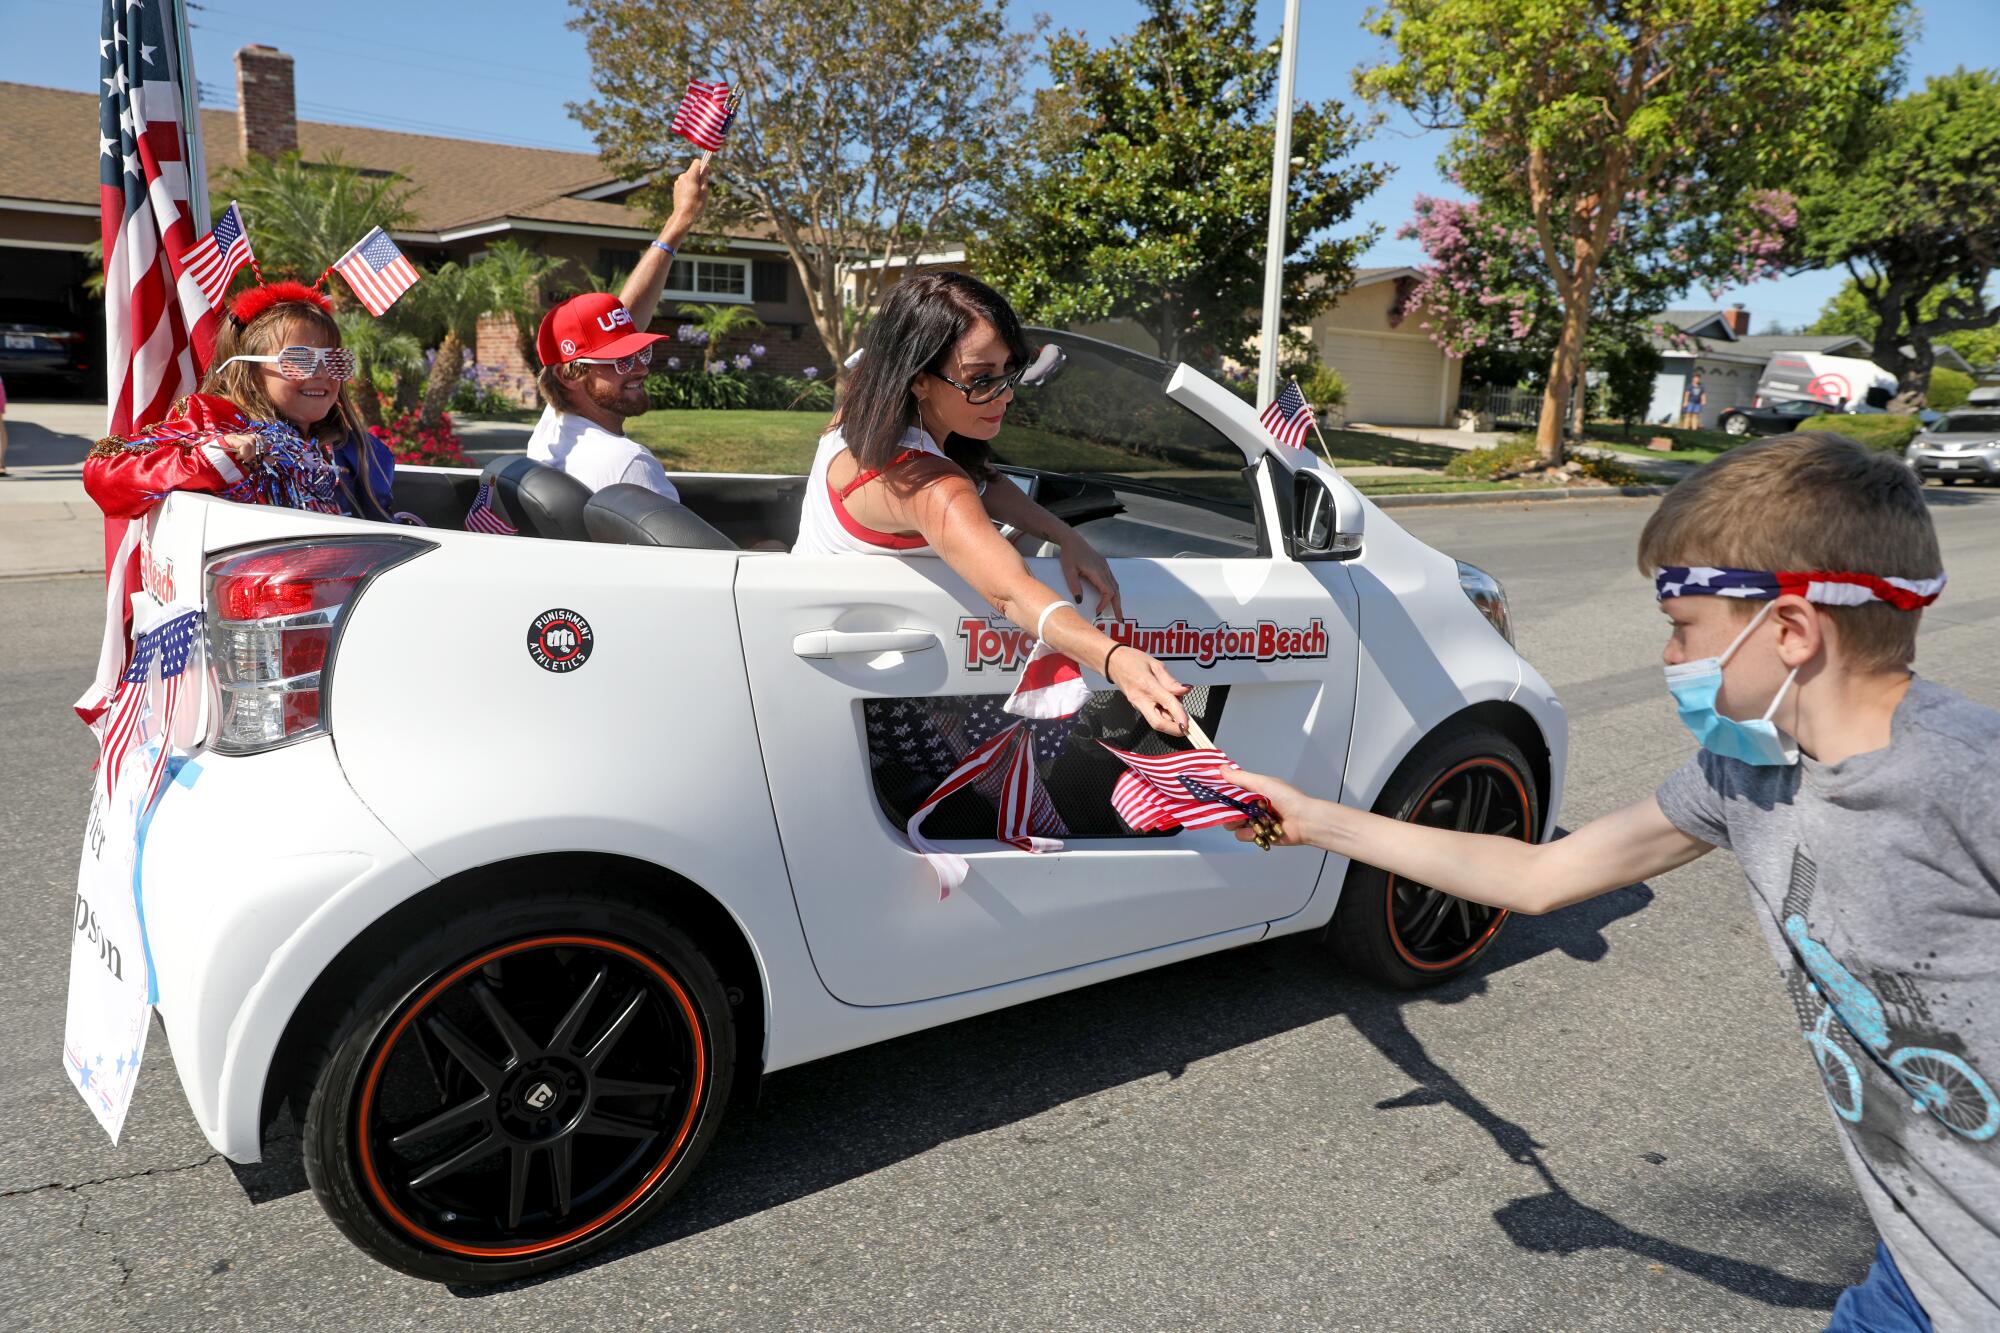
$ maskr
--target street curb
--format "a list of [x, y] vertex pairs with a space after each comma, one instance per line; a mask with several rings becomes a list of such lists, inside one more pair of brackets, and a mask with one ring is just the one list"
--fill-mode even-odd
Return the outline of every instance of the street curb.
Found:
[[1598, 501], [1663, 496], [1670, 487], [1646, 485], [1614, 488], [1563, 488], [1529, 491], [1453, 492], [1418, 492], [1366, 497], [1379, 508], [1390, 508], [1560, 501]]
[[0, 583], [38, 579], [70, 577], [88, 575], [102, 575], [102, 566], [94, 565], [87, 568], [58, 568], [0, 571]]

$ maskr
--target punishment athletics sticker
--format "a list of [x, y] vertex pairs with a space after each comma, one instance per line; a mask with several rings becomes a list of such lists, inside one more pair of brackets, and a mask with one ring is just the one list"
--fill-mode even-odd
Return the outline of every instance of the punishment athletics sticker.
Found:
[[594, 641], [590, 625], [581, 615], [564, 607], [543, 612], [532, 620], [527, 639], [528, 652], [536, 665], [551, 673], [565, 673], [577, 669], [589, 659]]

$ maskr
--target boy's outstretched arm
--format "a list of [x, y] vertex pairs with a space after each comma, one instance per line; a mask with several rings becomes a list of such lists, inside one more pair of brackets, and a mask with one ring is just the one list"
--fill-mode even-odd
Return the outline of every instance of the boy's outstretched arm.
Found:
[[[1528, 914], [1544, 913], [1674, 869], [1712, 850], [1711, 845], [1685, 834], [1668, 821], [1652, 795], [1590, 822], [1558, 841], [1540, 845], [1500, 836], [1454, 832], [1396, 820], [1305, 795], [1281, 780], [1242, 770], [1224, 770], [1229, 780], [1269, 798], [1285, 829], [1285, 845], [1312, 844], [1468, 900]], [[1249, 840], [1254, 834], [1248, 826], [1237, 828], [1238, 839]]]

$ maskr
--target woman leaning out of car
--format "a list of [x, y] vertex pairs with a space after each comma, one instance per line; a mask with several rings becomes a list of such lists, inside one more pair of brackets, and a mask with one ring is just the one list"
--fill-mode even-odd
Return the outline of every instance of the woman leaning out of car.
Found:
[[[387, 521], [394, 517], [390, 494], [395, 462], [389, 448], [365, 430], [344, 389], [354, 367], [325, 294], [301, 284], [277, 281], [241, 291], [224, 313], [210, 368], [199, 391], [176, 402], [168, 420], [142, 426], [129, 437], [112, 436], [98, 443], [84, 465], [84, 487], [110, 518], [136, 519], [172, 490], [205, 491], [252, 502], [290, 504], [323, 512]], [[281, 457], [290, 437], [252, 429], [258, 423], [277, 423], [295, 430], [303, 450]]]
[[[1179, 697], [1187, 691], [1156, 659], [1107, 637], [1078, 610], [1086, 584], [1096, 592], [1096, 612], [1121, 617], [1118, 586], [1106, 562], [1078, 533], [993, 472], [991, 446], [1031, 355], [1014, 312], [997, 292], [963, 273], [939, 272], [910, 276], [894, 287], [867, 328], [866, 349], [831, 426], [821, 439], [808, 482], [795, 555], [888, 554], [939, 556], [1004, 616], [1079, 663], [1106, 676], [1155, 730], [1185, 735], [1188, 721]], [[995, 530], [998, 522], [1056, 544], [1070, 597], [1063, 598], [1033, 576], [1018, 550]]]

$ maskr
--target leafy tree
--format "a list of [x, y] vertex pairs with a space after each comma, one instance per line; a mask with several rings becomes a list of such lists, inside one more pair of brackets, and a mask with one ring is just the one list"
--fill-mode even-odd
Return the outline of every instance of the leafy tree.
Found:
[[1929, 406], [1940, 411], [1947, 411], [1965, 404], [1975, 383], [1971, 376], [1948, 367], [1938, 366], [1933, 369], [1929, 387]]
[[1750, 192], [1785, 185], [1792, 175], [1832, 163], [1893, 77], [1907, 0], [1385, 0], [1368, 27], [1394, 46], [1392, 61], [1360, 72], [1357, 85], [1368, 95], [1403, 106], [1427, 126], [1452, 132], [1443, 165], [1450, 176], [1501, 217], [1525, 221], [1562, 309], [1536, 438], [1545, 458], [1561, 457], [1563, 408], [1583, 362], [1596, 285], [1628, 205], [1635, 203], [1675, 230], [1691, 276], [1725, 269], [1742, 233], [1759, 229], [1743, 212]]
[[1624, 433], [1629, 436], [1633, 424], [1644, 419], [1652, 403], [1656, 381], [1664, 362], [1664, 356], [1650, 340], [1639, 338], [1608, 348], [1597, 360], [1605, 376], [1606, 406], [1609, 416], [1623, 424]]
[[[1278, 47], [1256, 39], [1254, 0], [1145, 0], [1146, 15], [1133, 32], [1095, 50], [1080, 33], [1062, 31], [1049, 42], [1048, 62], [1056, 87], [1037, 98], [1032, 171], [1009, 189], [973, 259], [1032, 319], [1057, 325], [1127, 317], [1148, 330], [1163, 357], [1213, 364], [1225, 357], [1248, 359], [1246, 345], [1256, 333], [1264, 279]], [[1365, 133], [1337, 102], [1300, 103], [1294, 112], [1283, 304], [1287, 324], [1301, 324], [1347, 289], [1354, 260], [1376, 236], [1373, 229], [1345, 239], [1328, 236], [1385, 177], [1376, 165], [1342, 165]]]
[[1911, 410], [1924, 404], [1939, 336], [2000, 325], [2000, 301], [1988, 301], [1987, 290], [2000, 265], [2000, 73], [1959, 69], [1880, 109], [1871, 117], [1859, 160], [1818, 174], [1802, 200], [1806, 260], [1816, 266], [1844, 264], [1866, 313], [1873, 360], [1899, 378], [1898, 403]]
[[962, 235], [969, 215], [1013, 164], [1027, 124], [1019, 105], [1033, 36], [1010, 30], [1005, 0], [855, 0], [805, 5], [789, 0], [574, 0], [593, 64], [594, 99], [571, 108], [616, 170], [654, 181], [635, 198], [663, 215], [670, 197], [671, 170], [687, 146], [665, 134], [666, 109], [689, 77], [724, 77], [744, 96], [716, 165], [719, 182], [708, 209], [707, 224], [763, 223], [782, 241], [799, 276], [816, 330], [837, 367], [857, 345], [858, 312], [873, 307], [884, 284], [918, 256]]
[[[1878, 333], [1875, 317], [1866, 298], [1850, 278], [1822, 308], [1815, 322], [1807, 327], [1806, 332], [1824, 335], [1848, 335], [1872, 340]], [[1949, 346], [1977, 370], [2000, 363], [2000, 325], [1985, 328], [1955, 331], [1938, 335], [1932, 339], [1934, 346]], [[1931, 291], [1918, 301], [1919, 318], [1927, 320], [1936, 316], [1942, 304], [1942, 295]]]

